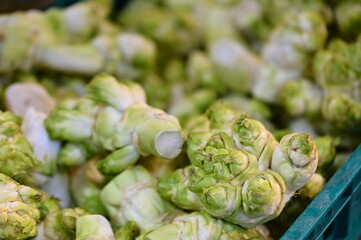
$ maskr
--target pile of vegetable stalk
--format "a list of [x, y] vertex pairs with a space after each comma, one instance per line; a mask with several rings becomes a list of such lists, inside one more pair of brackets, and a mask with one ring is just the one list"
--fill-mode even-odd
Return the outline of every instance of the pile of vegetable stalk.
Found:
[[121, 11], [115, 13], [110, 0], [85, 0], [63, 9], [32, 10], [0, 14], [0, 239], [67, 240], [99, 239], [103, 240], [278, 239], [322, 189], [335, 172], [341, 167], [361, 141], [361, 3], [357, 0], [308, 0], [304, 1], [268, 0], [133, 0]]

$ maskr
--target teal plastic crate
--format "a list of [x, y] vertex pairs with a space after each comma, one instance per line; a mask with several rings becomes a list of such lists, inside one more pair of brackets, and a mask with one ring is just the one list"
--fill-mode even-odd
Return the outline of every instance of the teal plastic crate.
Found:
[[282, 237], [281, 240], [332, 240], [357, 240], [361, 239], [361, 144], [343, 166], [337, 171], [324, 188], [292, 225]]

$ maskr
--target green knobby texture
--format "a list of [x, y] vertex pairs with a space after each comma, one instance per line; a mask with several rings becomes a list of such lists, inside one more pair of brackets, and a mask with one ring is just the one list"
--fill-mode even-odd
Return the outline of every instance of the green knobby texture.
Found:
[[9, 176], [20, 182], [24, 182], [27, 175], [33, 168], [39, 164], [38, 160], [34, 156], [32, 147], [22, 134], [20, 127], [21, 118], [18, 117], [9, 112], [0, 112], [0, 137], [1, 135], [0, 144], [0, 172]]
[[285, 136], [281, 139], [280, 144], [273, 153], [272, 160], [271, 169], [275, 171], [281, 175], [284, 179], [286, 184], [287, 192], [287, 199], [292, 196], [294, 192], [303, 186], [311, 177], [315, 172], [317, 167], [318, 161], [318, 154], [315, 143], [310, 134], [308, 133], [293, 133]]
[[278, 143], [270, 132], [266, 129], [262, 123], [256, 120], [242, 116], [234, 121], [232, 125], [232, 136], [235, 141], [235, 145], [239, 148], [248, 151], [256, 156], [258, 160], [259, 170], [263, 171], [269, 168], [273, 152], [278, 145]]
[[149, 174], [142, 166], [135, 166], [124, 171], [114, 178], [101, 190], [100, 197], [112, 222], [116, 228], [125, 225], [127, 221], [135, 221], [143, 233], [154, 229], [173, 219], [178, 212], [173, 205], [161, 198], [160, 194], [156, 190], [156, 179]]
[[262, 50], [262, 57], [265, 61], [267, 63], [274, 67], [288, 71], [294, 72], [296, 76], [301, 76], [306, 69], [311, 54], [317, 50], [322, 48], [327, 36], [327, 30], [325, 21], [321, 15], [314, 11], [302, 11], [300, 12], [291, 14], [280, 23], [272, 32], [267, 43]]
[[115, 233], [115, 240], [134, 240], [139, 236], [140, 232], [139, 228], [136, 222], [134, 221], [128, 221], [125, 225], [118, 229]]
[[329, 93], [338, 92], [345, 93], [357, 101], [361, 100], [359, 81], [361, 74], [359, 67], [361, 47], [361, 41], [359, 40], [353, 43], [347, 43], [339, 39], [335, 39], [329, 43], [328, 48], [317, 52], [317, 53], [313, 61], [313, 71], [315, 80]]
[[38, 232], [36, 226], [40, 219], [41, 213], [37, 207], [41, 200], [42, 196], [40, 192], [27, 186], [21, 185], [5, 175], [0, 173], [0, 210], [1, 214], [0, 219], [0, 239], [11, 239], [18, 240], [25, 239], [36, 236]]
[[238, 117], [240, 115], [225, 105], [221, 102], [216, 102], [206, 110], [206, 115], [210, 123], [210, 128], [212, 129], [221, 131], [229, 125], [232, 121]]
[[314, 139], [315, 143], [318, 153], [318, 167], [317, 171], [321, 171], [325, 170], [332, 165], [333, 160], [335, 159], [336, 153], [336, 148], [340, 141], [338, 138], [336, 138], [329, 136], [321, 136], [323, 137], [318, 137]]
[[203, 211], [199, 212], [195, 212], [181, 216], [175, 219], [171, 222], [151, 232], [141, 236], [136, 239], [143, 240], [172, 240], [181, 239], [185, 240], [198, 239], [222, 240], [241, 239], [249, 239], [260, 240], [266, 238], [259, 233], [258, 233], [256, 229], [245, 229], [240, 227], [212, 217]]
[[308, 80], [304, 79], [296, 79], [298, 80], [291, 81], [284, 84], [279, 92], [278, 97], [278, 101], [281, 106], [285, 109], [288, 114], [295, 117], [301, 116], [316, 117], [320, 115], [322, 99], [322, 92], [319, 87]]
[[76, 219], [76, 235], [75, 239], [78, 240], [86, 240], [90, 239], [97, 240], [113, 240], [115, 239], [113, 231], [110, 224], [106, 218], [104, 216], [100, 215], [86, 215], [84, 216], [80, 216], [80, 217]]
[[178, 207], [182, 209], [191, 210], [199, 210], [201, 207], [201, 203], [198, 195], [188, 189], [189, 177], [189, 172], [190, 166], [184, 168], [178, 169], [168, 176], [164, 177], [160, 179], [157, 185], [157, 189], [161, 196], [167, 200], [168, 200]]
[[324, 100], [322, 106], [322, 113], [324, 118], [332, 123], [337, 127], [341, 129], [359, 129], [360, 124], [361, 120], [361, 104], [345, 94], [339, 93], [334, 93], [327, 96]]
[[299, 195], [303, 198], [311, 200], [315, 198], [321, 191], [324, 187], [326, 183], [326, 181], [322, 175], [318, 173], [316, 173], [312, 175], [312, 176], [309, 180], [299, 191]]
[[203, 191], [201, 198], [202, 203], [206, 211], [213, 216], [220, 217], [230, 222], [247, 228], [254, 227], [277, 217], [283, 209], [285, 204], [285, 192], [286, 190], [283, 178], [275, 172], [270, 170], [251, 174], [244, 178], [243, 182], [239, 184], [219, 183]]

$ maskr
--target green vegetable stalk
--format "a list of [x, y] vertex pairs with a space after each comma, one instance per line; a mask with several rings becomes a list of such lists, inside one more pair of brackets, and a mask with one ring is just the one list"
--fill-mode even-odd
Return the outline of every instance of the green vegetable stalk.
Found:
[[306, 133], [295, 133], [293, 134], [289, 134], [283, 137], [280, 142], [280, 145], [274, 150], [272, 158], [271, 169], [277, 172], [284, 178], [286, 185], [287, 190], [286, 195], [287, 201], [294, 193], [294, 192], [306, 184], [315, 172], [317, 167], [318, 161], [318, 155], [317, 151], [316, 146], [310, 134]]
[[115, 227], [119, 227], [124, 225], [129, 221], [135, 221], [139, 227], [142, 233], [155, 229], [170, 221], [181, 212], [160, 196], [156, 189], [156, 179], [149, 174], [142, 166], [136, 166], [135, 167], [129, 168], [114, 178], [101, 190], [100, 197], [109, 215], [111, 220]]
[[256, 120], [248, 118], [243, 114], [237, 114], [220, 103], [209, 108], [207, 112], [208, 129], [204, 128], [201, 132], [191, 132], [187, 139], [187, 152], [191, 165], [183, 169], [179, 169], [169, 176], [162, 178], [158, 184], [158, 189], [162, 195], [180, 208], [196, 210], [203, 209], [209, 214], [246, 228], [254, 227], [277, 217], [283, 209], [286, 203], [295, 192], [305, 184], [315, 171], [317, 166], [317, 151], [310, 135], [306, 133], [298, 134], [286, 134], [279, 143], [275, 140], [273, 136], [261, 123]]
[[1, 211], [0, 220], [0, 239], [11, 239], [18, 240], [25, 239], [36, 236], [38, 232], [36, 226], [40, 219], [40, 212], [37, 207], [37, 205], [41, 200], [41, 193], [38, 191], [24, 185], [21, 185], [10, 178], [10, 177], [0, 173], [0, 213]]
[[66, 209], [62, 209], [56, 210], [49, 212], [39, 225], [38, 224], [39, 233], [34, 240], [38, 240], [51, 239], [56, 240], [75, 239], [76, 235], [76, 227], [77, 219], [81, 217], [88, 214], [83, 209], [77, 208], [68, 208]]
[[216, 239], [214, 240], [222, 239], [226, 240], [237, 239], [266, 239], [266, 237], [261, 235], [256, 229], [244, 229], [238, 226], [234, 225], [213, 217], [204, 212], [194, 212], [189, 214], [175, 218], [172, 222], [160, 227], [149, 233], [140, 236], [137, 240], [156, 240], [154, 239], [161, 240], [165, 239], [169, 240], [184, 239], [182, 240], [199, 239]]
[[134, 240], [139, 236], [140, 232], [139, 228], [136, 222], [134, 221], [128, 221], [124, 226], [118, 229], [115, 233], [115, 239], [118, 240]]
[[114, 234], [111, 227], [109, 222], [108, 221], [104, 216], [100, 215], [87, 215], [83, 216], [80, 216], [80, 217], [76, 219], [76, 235], [75, 239], [78, 240], [85, 240], [89, 239], [98, 240], [113, 240], [115, 239]]
[[39, 164], [39, 161], [35, 158], [32, 147], [22, 134], [20, 126], [21, 122], [21, 118], [16, 116], [10, 112], [0, 112], [0, 134], [1, 138], [0, 143], [0, 172], [9, 176], [13, 178], [18, 181], [22, 182], [26, 181], [29, 172], [35, 167]]
[[130, 165], [135, 163], [141, 155], [145, 156], [151, 154], [164, 159], [173, 159], [180, 153], [184, 141], [181, 135], [179, 123], [176, 118], [163, 112], [162, 110], [150, 107], [145, 102], [145, 95], [143, 89], [138, 85], [130, 82], [128, 85], [117, 82], [115, 78], [105, 74], [100, 74], [93, 79], [87, 86], [87, 95], [83, 98], [75, 102], [73, 106], [62, 107], [60, 106], [52, 112], [45, 121], [45, 124], [49, 133], [52, 138], [60, 140], [66, 140], [70, 142], [81, 142], [89, 144], [98, 152], [109, 151], [109, 155], [97, 162], [97, 166], [102, 173], [109, 174], [116, 174], [120, 172]]
[[318, 85], [314, 84], [310, 81], [305, 79], [297, 79], [286, 83], [282, 86], [278, 95], [278, 102], [286, 111], [289, 115], [296, 117], [306, 116], [312, 118], [319, 117], [321, 114], [321, 108], [323, 95], [322, 89]]
[[100, 199], [100, 192], [102, 187], [105, 183], [105, 176], [101, 175], [95, 165], [96, 159], [92, 159], [87, 162], [76, 168], [70, 170], [69, 186], [72, 196], [76, 204], [83, 209], [89, 213], [98, 214], [106, 216], [106, 212], [104, 207]]

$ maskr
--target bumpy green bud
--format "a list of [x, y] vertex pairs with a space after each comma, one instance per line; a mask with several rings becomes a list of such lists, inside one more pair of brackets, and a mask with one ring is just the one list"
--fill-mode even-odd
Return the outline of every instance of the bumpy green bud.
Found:
[[357, 128], [360, 126], [361, 118], [361, 104], [353, 99], [347, 95], [340, 93], [334, 93], [329, 95], [324, 99], [322, 107], [322, 112], [325, 119], [333, 123], [339, 128], [343, 129], [352, 128]]
[[361, 100], [359, 81], [361, 74], [359, 67], [361, 47], [361, 41], [359, 40], [354, 43], [350, 44], [338, 39], [334, 39], [329, 45], [327, 49], [317, 52], [313, 62], [313, 69], [315, 80], [325, 89], [326, 93], [340, 92], [348, 95], [358, 101]]
[[128, 221], [124, 226], [118, 229], [115, 233], [115, 239], [118, 240], [135, 240], [136, 237], [139, 236], [140, 231], [138, 226], [136, 222], [134, 221]]
[[168, 176], [161, 178], [158, 183], [157, 186], [158, 191], [161, 195], [163, 197], [182, 209], [193, 210], [198, 210], [201, 208], [201, 204], [198, 195], [194, 193], [188, 189], [189, 179], [189, 171], [190, 167], [187, 167], [183, 169], [178, 169]]
[[273, 152], [278, 145], [278, 142], [274, 138], [272, 134], [265, 128], [263, 124], [256, 120], [241, 116], [234, 121], [232, 125], [232, 135], [235, 142], [236, 147], [247, 151], [255, 155], [258, 160], [259, 170], [263, 171], [269, 168]]
[[40, 212], [37, 207], [41, 200], [41, 193], [38, 191], [27, 186], [21, 185], [5, 175], [0, 173], [0, 213], [1, 211], [0, 220], [0, 239], [11, 239], [18, 240], [25, 239], [36, 236], [38, 232], [36, 226], [41, 216]]
[[306, 133], [296, 133], [292, 134], [288, 134], [281, 139], [280, 144], [275, 150], [272, 157], [271, 168], [273, 170], [280, 174], [284, 178], [286, 185], [287, 191], [286, 195], [288, 200], [292, 196], [294, 192], [300, 188], [309, 180], [316, 170], [318, 162], [318, 155], [317, 151], [316, 146], [310, 134]]
[[279, 215], [284, 207], [285, 203], [285, 192], [286, 190], [283, 178], [273, 171], [268, 170], [264, 172], [256, 173], [245, 178], [241, 185], [232, 185], [228, 183], [219, 183], [205, 190], [201, 196], [201, 200], [204, 207], [207, 212], [214, 216], [221, 217], [228, 221], [248, 228], [253, 227], [273, 219]]
[[24, 181], [28, 173], [38, 164], [38, 160], [34, 157], [32, 148], [28, 141], [24, 137], [21, 133], [20, 126], [20, 118], [16, 117], [16, 116], [9, 112], [0, 112], [0, 163], [0, 172], [10, 176], [19, 181]]
[[278, 101], [285, 109], [291, 116], [305, 116], [313, 117], [317, 116], [320, 112], [322, 99], [322, 94], [321, 90], [318, 86], [313, 84], [309, 81], [305, 79], [300, 79], [285, 83], [280, 90], [278, 97]]
[[322, 136], [324, 137], [319, 137], [315, 138], [315, 144], [317, 149], [318, 155], [318, 168], [325, 168], [329, 167], [332, 163], [336, 155], [336, 147], [339, 143], [339, 139], [331, 137], [332, 136]]
[[[300, 13], [291, 14], [272, 32], [269, 40], [262, 50], [262, 58], [269, 64], [277, 68], [295, 72], [296, 76], [300, 76], [307, 66], [310, 54], [321, 48], [322, 48], [327, 36], [327, 28], [324, 19], [317, 12], [309, 11], [304, 11]], [[293, 19], [291, 21], [287, 19]]]
[[321, 192], [321, 191], [324, 187], [326, 182], [324, 178], [321, 174], [317, 173], [316, 173], [312, 175], [312, 176], [309, 180], [299, 191], [300, 196], [304, 198], [312, 200], [313, 199], [317, 196], [317, 194]]
[[235, 118], [239, 116], [240, 115], [225, 105], [221, 102], [216, 102], [216, 103], [209, 107], [207, 110], [206, 114], [210, 122], [210, 128], [216, 130], [222, 130], [226, 128]]

